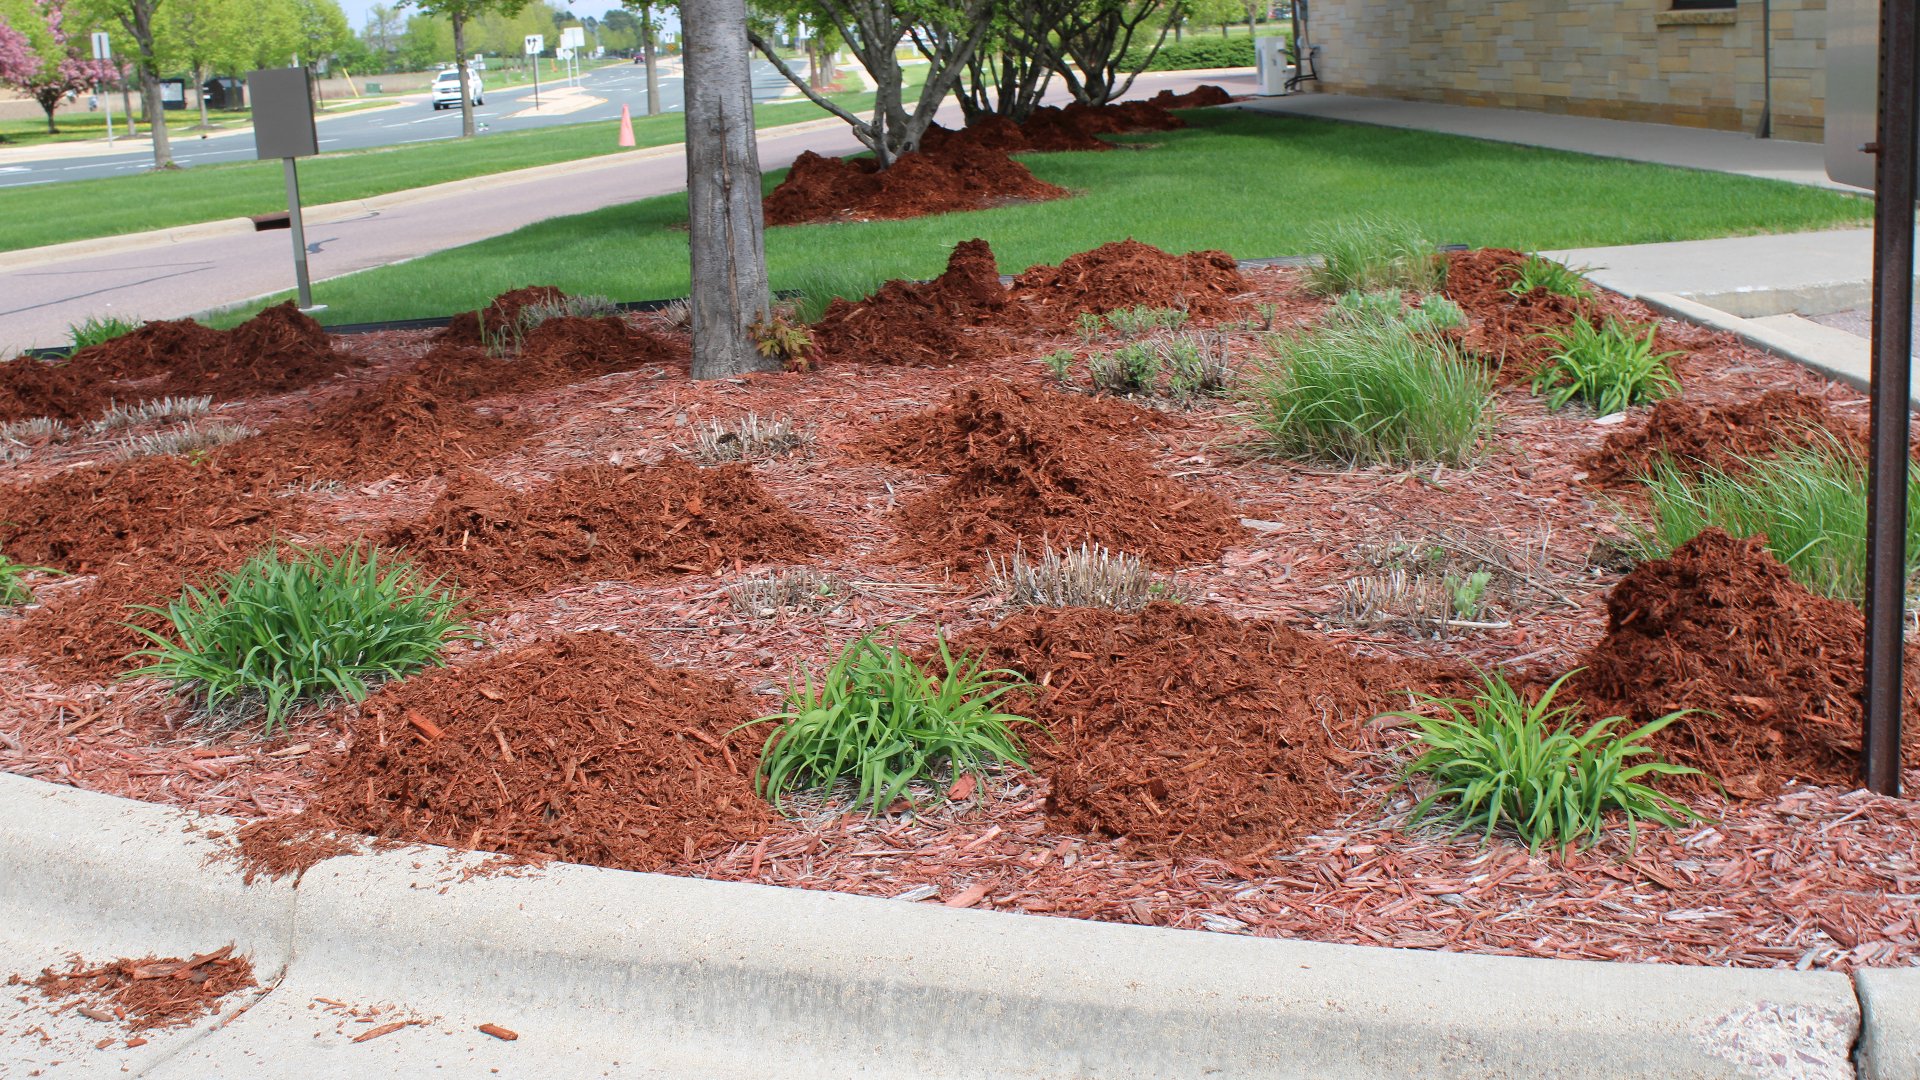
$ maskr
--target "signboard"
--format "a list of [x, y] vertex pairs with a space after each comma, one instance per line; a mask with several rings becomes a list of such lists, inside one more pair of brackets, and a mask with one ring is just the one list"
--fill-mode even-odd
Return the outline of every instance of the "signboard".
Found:
[[584, 28], [578, 25], [562, 28], [560, 46], [573, 49], [583, 48], [585, 44]]
[[318, 146], [307, 68], [276, 68], [256, 70], [248, 75], [248, 92], [251, 102], [257, 155], [259, 159], [289, 158], [316, 155]]
[[1878, 138], [1879, 10], [1877, 0], [1829, 0], [1827, 11], [1825, 130], [1825, 163], [1828, 176], [1837, 182], [1871, 190], [1875, 183], [1875, 159], [1863, 149]]
[[556, 59], [563, 61], [570, 61], [574, 55], [574, 50], [569, 47], [561, 47], [556, 50]]
[[526, 56], [536, 56], [544, 51], [544, 35], [538, 34], [526, 35], [524, 41]]
[[111, 60], [110, 40], [108, 32], [97, 31], [92, 33], [92, 57], [97, 60]]

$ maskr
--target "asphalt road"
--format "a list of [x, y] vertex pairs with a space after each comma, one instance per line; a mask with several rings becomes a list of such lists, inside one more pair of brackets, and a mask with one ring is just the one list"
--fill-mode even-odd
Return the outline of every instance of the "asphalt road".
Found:
[[[618, 118], [623, 103], [638, 117], [647, 113], [645, 68], [625, 63], [596, 69], [582, 76], [579, 91], [569, 89], [564, 81], [543, 80], [540, 89], [542, 109], [535, 111], [532, 85], [485, 92], [475, 115], [482, 135]], [[435, 141], [459, 137], [460, 110], [434, 110], [425, 93], [405, 97], [403, 107], [340, 114], [319, 119], [318, 128], [322, 153]], [[151, 169], [151, 149], [104, 155], [96, 149], [73, 156], [34, 161], [9, 161], [0, 153], [0, 188], [123, 175]], [[255, 160], [252, 132], [201, 139], [180, 129], [182, 116], [191, 121], [193, 113], [170, 114], [175, 163], [185, 166]], [[792, 89], [772, 66], [763, 62], [755, 65], [755, 100], [771, 100]], [[660, 92], [662, 111], [678, 111], [683, 105], [682, 79], [677, 64], [661, 69]], [[567, 108], [583, 94], [604, 101], [586, 108]]]

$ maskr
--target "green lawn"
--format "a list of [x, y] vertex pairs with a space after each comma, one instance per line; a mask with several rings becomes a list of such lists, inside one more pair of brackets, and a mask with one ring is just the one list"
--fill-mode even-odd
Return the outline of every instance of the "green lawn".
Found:
[[[787, 227], [768, 230], [768, 265], [776, 288], [839, 286], [849, 292], [890, 277], [929, 277], [939, 272], [953, 244], [976, 235], [989, 239], [1007, 273], [1129, 236], [1176, 251], [1219, 247], [1244, 258], [1304, 253], [1315, 228], [1367, 214], [1414, 222], [1441, 242], [1540, 249], [1665, 241], [1864, 224], [1872, 213], [1867, 199], [1810, 187], [1403, 130], [1224, 110], [1189, 111], [1190, 129], [1129, 138], [1146, 150], [1030, 155], [1023, 159], [1039, 177], [1082, 193], [1067, 200], [900, 221]], [[478, 306], [507, 288], [539, 282], [627, 301], [681, 296], [687, 292], [686, 201], [677, 194], [544, 222], [489, 240], [314, 285], [328, 322], [343, 323], [444, 315]]]
[[[239, 162], [157, 173], [0, 189], [0, 251], [285, 210], [283, 170], [278, 162]], [[310, 205], [361, 198], [460, 179], [617, 152], [615, 123], [605, 121], [525, 131], [490, 133], [468, 140], [445, 140], [379, 149], [324, 154], [301, 163], [302, 199]], [[634, 117], [635, 142], [642, 147], [679, 142], [684, 136], [683, 114]], [[762, 126], [799, 122], [825, 115], [809, 101], [758, 105], [755, 121]], [[871, 94], [848, 94], [838, 98], [852, 107], [870, 107]]]
[[[61, 113], [57, 118], [58, 134], [47, 134], [44, 115], [26, 120], [0, 120], [0, 149], [70, 142], [99, 141], [105, 143], [105, 115], [103, 111], [88, 113]], [[209, 118], [214, 127], [225, 128], [245, 125], [250, 119], [247, 110], [210, 110]], [[195, 107], [184, 111], [167, 112], [170, 133], [199, 123], [199, 110]], [[121, 138], [129, 134], [119, 96], [112, 98], [114, 133]], [[145, 134], [146, 126], [143, 119], [138, 125], [140, 134]]]

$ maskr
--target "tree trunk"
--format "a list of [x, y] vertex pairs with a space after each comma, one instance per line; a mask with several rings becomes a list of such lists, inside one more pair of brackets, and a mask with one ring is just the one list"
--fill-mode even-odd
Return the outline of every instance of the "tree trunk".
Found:
[[462, 116], [462, 137], [471, 137], [476, 134], [470, 85], [470, 74], [466, 61], [466, 46], [465, 42], [466, 16], [458, 9], [451, 14], [452, 31], [456, 65], [459, 75], [461, 112]]
[[656, 58], [656, 42], [651, 20], [651, 4], [641, 7], [642, 30], [642, 45], [646, 77], [647, 115], [659, 115], [663, 110], [659, 100], [660, 88]]
[[779, 363], [757, 351], [750, 327], [769, 318], [770, 302], [764, 255], [761, 181], [753, 123], [745, 0], [703, 0], [682, 6], [684, 75], [691, 256], [692, 374], [695, 379], [723, 378], [751, 371], [778, 369]]
[[153, 146], [154, 166], [155, 170], [176, 168], [171, 155], [170, 141], [167, 130], [158, 74], [144, 60], [140, 69], [142, 93], [149, 131]]
[[206, 89], [206, 83], [209, 79], [211, 73], [204, 67], [196, 66], [194, 70], [197, 83], [197, 95], [200, 117], [200, 128], [205, 129], [210, 127]]
[[122, 98], [123, 111], [126, 123], [126, 133], [130, 138], [138, 133], [126, 71], [116, 60], [115, 65], [119, 83], [119, 88]]
[[61, 95], [56, 93], [50, 97], [43, 93], [35, 95], [37, 103], [42, 107], [46, 115], [47, 129], [48, 134], [59, 134], [55, 121], [55, 115]]

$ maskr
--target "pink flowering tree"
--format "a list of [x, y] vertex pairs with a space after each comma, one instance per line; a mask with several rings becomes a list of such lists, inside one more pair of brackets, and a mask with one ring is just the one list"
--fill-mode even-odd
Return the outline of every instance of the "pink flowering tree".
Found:
[[93, 60], [83, 55], [90, 50], [90, 40], [83, 36], [73, 41], [65, 28], [65, 0], [32, 0], [23, 6], [31, 19], [21, 29], [0, 24], [0, 82], [17, 88], [34, 98], [46, 113], [49, 133], [57, 133], [54, 116], [60, 101], [70, 94], [87, 93], [95, 83], [113, 78], [112, 64]]

